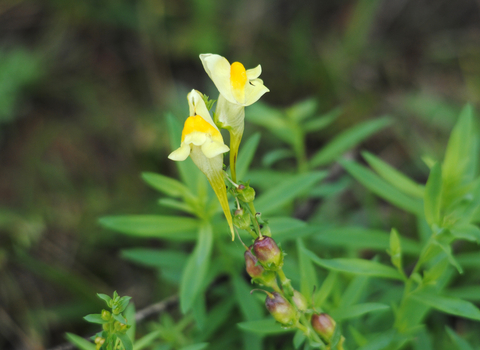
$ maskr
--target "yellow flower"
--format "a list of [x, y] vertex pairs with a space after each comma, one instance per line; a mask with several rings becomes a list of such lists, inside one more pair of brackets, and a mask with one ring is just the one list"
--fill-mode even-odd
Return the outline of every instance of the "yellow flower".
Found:
[[168, 157], [173, 160], [178, 161], [183, 161], [189, 156], [195, 147], [199, 147], [206, 158], [212, 158], [221, 154], [229, 151], [229, 147], [224, 144], [222, 135], [214, 123], [203, 100], [201, 95], [196, 90], [192, 90], [187, 97], [189, 103], [190, 113], [190, 117], [185, 121], [184, 128], [182, 132], [181, 145], [178, 149], [172, 152]]
[[187, 97], [189, 103], [190, 115], [185, 122], [182, 133], [181, 146], [170, 154], [167, 158], [177, 161], [184, 161], [189, 155], [198, 168], [205, 174], [219, 201], [226, 217], [232, 236], [233, 241], [234, 235], [232, 218], [228, 202], [223, 170], [223, 153], [229, 151], [229, 147], [224, 144], [222, 135], [214, 123], [209, 113], [201, 94], [195, 90], [192, 90]]
[[270, 90], [264, 86], [262, 79], [258, 79], [261, 73], [261, 66], [259, 65], [255, 68], [247, 70], [240, 62], [235, 62], [231, 64], [224, 57], [214, 54], [201, 54], [200, 57], [205, 70], [216, 86], [222, 96], [231, 103], [243, 106], [248, 106], [254, 103], [264, 94]]

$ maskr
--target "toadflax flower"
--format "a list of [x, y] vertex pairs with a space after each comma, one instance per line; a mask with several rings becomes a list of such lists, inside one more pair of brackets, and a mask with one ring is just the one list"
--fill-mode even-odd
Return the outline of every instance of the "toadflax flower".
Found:
[[230, 136], [230, 165], [233, 179], [236, 183], [236, 159], [244, 128], [244, 120], [245, 116], [244, 107], [255, 103], [264, 94], [269, 90], [258, 77], [261, 75], [261, 66], [259, 65], [255, 68], [247, 70], [240, 62], [229, 63], [227, 59], [221, 56], [214, 54], [201, 54], [200, 57], [205, 70], [219, 91], [220, 95], [218, 99], [215, 115], [215, 120], [219, 126], [229, 130]]
[[184, 161], [189, 155], [200, 170], [205, 174], [217, 197], [223, 210], [229, 225], [233, 241], [234, 237], [232, 218], [229, 208], [226, 189], [224, 181], [223, 166], [223, 153], [228, 152], [230, 148], [224, 144], [222, 135], [212, 119], [206, 106], [201, 94], [196, 90], [192, 90], [187, 96], [189, 106], [190, 116], [185, 122], [182, 133], [181, 146], [170, 154], [167, 158], [177, 161]]

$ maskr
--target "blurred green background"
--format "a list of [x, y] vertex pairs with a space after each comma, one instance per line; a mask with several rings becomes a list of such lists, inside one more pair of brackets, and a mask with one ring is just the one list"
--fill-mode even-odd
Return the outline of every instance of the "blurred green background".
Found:
[[[121, 295], [131, 295], [139, 309], [175, 293], [174, 285], [160, 284], [154, 272], [131, 265], [119, 257], [120, 248], [135, 246], [161, 247], [165, 243], [120, 236], [99, 226], [97, 219], [103, 215], [157, 213], [167, 212], [156, 204], [157, 194], [142, 182], [140, 172], [151, 171], [177, 177], [174, 163], [166, 159], [170, 149], [164, 116], [170, 111], [182, 121], [188, 114], [186, 95], [193, 87], [216, 99], [217, 93], [197, 57], [201, 53], [218, 53], [249, 68], [262, 64], [262, 78], [271, 91], [263, 97], [261, 102], [280, 109], [310, 97], [318, 101], [318, 114], [340, 106], [343, 114], [328, 128], [307, 137], [307, 154], [312, 154], [336, 134], [362, 121], [388, 114], [397, 122], [361, 145], [422, 183], [428, 171], [420, 156], [440, 157], [461, 106], [468, 102], [479, 106], [480, 90], [480, 2], [473, 0], [404, 0], [300, 1], [248, 0], [89, 0], [77, 1], [55, 0], [0, 0], [0, 348], [42, 349], [63, 343], [65, 330], [85, 335], [89, 332], [82, 316], [101, 307], [94, 293], [118, 290]], [[279, 140], [258, 126], [246, 125], [247, 136], [258, 130], [263, 132], [260, 151], [252, 166], [261, 166], [263, 153], [278, 146]], [[359, 202], [350, 196], [343, 196], [337, 211], [355, 215]], [[179, 249], [189, 251], [192, 245], [177, 243]]]

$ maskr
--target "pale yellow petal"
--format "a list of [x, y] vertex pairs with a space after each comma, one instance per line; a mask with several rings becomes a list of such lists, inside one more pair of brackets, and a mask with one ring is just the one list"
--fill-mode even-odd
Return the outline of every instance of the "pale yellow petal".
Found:
[[201, 132], [194, 131], [185, 136], [184, 143], [187, 144], [192, 144], [196, 146], [200, 146], [206, 142], [207, 140], [207, 136], [205, 133]]
[[191, 150], [189, 145], [183, 142], [179, 148], [171, 153], [170, 154], [168, 157], [170, 159], [176, 161], [184, 161], [189, 155]]
[[249, 69], [246, 71], [248, 80], [252, 80], [257, 78], [261, 75], [262, 69], [261, 70], [261, 65], [258, 65], [258, 66], [252, 69]]
[[193, 89], [187, 96], [187, 99], [189, 104], [189, 108], [190, 116], [199, 115], [216, 129], [218, 130], [212, 119], [203, 99], [201, 95], [198, 91]]
[[212, 158], [218, 155], [229, 151], [229, 147], [224, 144], [223, 142], [207, 141], [207, 142], [203, 143], [201, 147], [202, 151], [207, 158]]
[[251, 81], [246, 86], [246, 101], [245, 106], [248, 106], [256, 102], [261, 96], [270, 91], [264, 84], [263, 86], [263, 81], [260, 79], [256, 79]]
[[219, 55], [213, 54], [201, 54], [200, 57], [205, 70], [217, 88], [220, 93], [228, 100], [233, 103], [238, 103], [234, 97], [232, 93], [230, 78], [230, 70], [231, 66], [227, 59]]

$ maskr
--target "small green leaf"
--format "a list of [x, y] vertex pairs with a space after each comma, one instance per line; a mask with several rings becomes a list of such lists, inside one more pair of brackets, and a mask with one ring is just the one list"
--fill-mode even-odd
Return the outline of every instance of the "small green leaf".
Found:
[[372, 154], [368, 152], [362, 152], [362, 155], [368, 163], [382, 178], [401, 191], [406, 194], [414, 197], [423, 198], [424, 192], [424, 186], [418, 184], [414, 181], [398, 171], [394, 168]]
[[179, 349], [180, 350], [202, 350], [206, 348], [209, 344], [210, 343], [203, 342], [201, 343], [199, 343], [186, 346]]
[[438, 295], [433, 293], [429, 293], [424, 291], [421, 291], [410, 294], [410, 297], [420, 302], [433, 308], [437, 309], [446, 313], [462, 317], [476, 320], [480, 320], [480, 310], [473, 304], [467, 301], [452, 297]]
[[442, 188], [442, 169], [440, 163], [436, 163], [432, 168], [428, 179], [425, 187], [424, 208], [425, 216], [426, 220], [431, 227], [434, 224], [441, 226], [440, 219], [441, 212]]
[[383, 332], [375, 337], [371, 340], [365, 345], [357, 349], [358, 350], [382, 350], [387, 348], [391, 344], [394, 339], [395, 334], [395, 330], [391, 328], [391, 330], [384, 332]]
[[284, 328], [272, 318], [265, 319], [238, 323], [237, 326], [242, 330], [250, 332], [264, 335], [277, 334], [283, 333], [292, 332], [296, 330], [295, 328], [290, 328], [286, 329]]
[[187, 264], [183, 272], [180, 287], [180, 306], [183, 313], [185, 313], [191, 309], [192, 305], [202, 286], [202, 283], [208, 272], [209, 263], [213, 240], [213, 235], [211, 226], [206, 223], [200, 227], [197, 243], [193, 252], [187, 262]]
[[308, 250], [304, 249], [304, 253], [316, 264], [330, 270], [360, 275], [375, 277], [394, 279], [402, 279], [401, 275], [393, 268], [374, 261], [372, 261], [361, 259], [349, 259], [345, 258], [331, 259], [321, 259], [312, 252]]
[[378, 119], [367, 121], [354, 126], [339, 135], [313, 156], [310, 162], [311, 167], [323, 166], [336, 160], [344, 153], [357, 145], [378, 131], [392, 124], [392, 119], [388, 117], [384, 117]]
[[129, 327], [126, 333], [132, 342], [132, 343], [135, 342], [136, 327], [135, 312], [136, 312], [134, 302], [130, 303], [129, 304], [124, 313], [124, 315], [128, 323]]
[[328, 172], [311, 172], [294, 176], [291, 178], [272, 188], [263, 194], [257, 199], [255, 204], [256, 208], [262, 212], [262, 214], [271, 213], [304, 193], [315, 184], [323, 179], [327, 176]]
[[338, 309], [332, 312], [331, 315], [336, 321], [353, 318], [359, 317], [370, 312], [383, 311], [391, 308], [387, 305], [379, 303], [362, 303], [364, 304], [359, 304]]
[[99, 293], [97, 293], [97, 296], [101, 299], [105, 301], [107, 305], [108, 306], [110, 307], [109, 303], [111, 302], [112, 298], [109, 296], [105, 294]]
[[133, 350], [133, 345], [131, 340], [130, 339], [127, 335], [128, 334], [122, 334], [116, 333], [117, 336], [121, 341], [125, 350]]
[[390, 251], [388, 252], [391, 257], [392, 264], [400, 270], [402, 269], [402, 253], [399, 236], [397, 231], [393, 228], [392, 228], [390, 236]]
[[288, 117], [294, 120], [299, 121], [306, 119], [312, 116], [315, 112], [317, 108], [318, 103], [315, 98], [309, 98], [302, 101], [296, 103], [292, 106], [286, 109], [286, 113]]
[[276, 149], [274, 150], [269, 152], [263, 157], [262, 162], [263, 165], [268, 168], [270, 167], [278, 161], [290, 158], [294, 158], [295, 154], [292, 150], [288, 149]]
[[117, 314], [113, 313], [112, 316], [115, 320], [123, 324], [127, 324], [127, 320], [120, 314]]
[[476, 285], [466, 285], [468, 286], [464, 286], [450, 289], [445, 292], [445, 294], [449, 296], [458, 298], [460, 299], [464, 299], [478, 303], [480, 300], [480, 286]]
[[463, 269], [462, 267], [454, 257], [452, 253], [452, 250], [451, 246], [447, 243], [440, 240], [434, 240], [434, 243], [440, 247], [444, 252], [447, 256], [448, 260], [452, 266], [454, 266], [458, 271], [461, 275], [463, 273]]
[[238, 179], [243, 179], [246, 175], [252, 160], [254, 156], [258, 146], [261, 137], [260, 133], [255, 133], [244, 143], [240, 149], [238, 156], [236, 168], [237, 176]]
[[354, 162], [341, 160], [340, 163], [348, 172], [351, 175], [358, 181], [372, 192], [396, 206], [409, 212], [418, 215], [423, 215], [422, 203], [419, 199], [410, 197], [396, 188], [386, 182], [367, 168]]
[[92, 343], [85, 339], [81, 337], [71, 333], [66, 333], [66, 337], [70, 343], [71, 343], [77, 347], [82, 350], [96, 350], [96, 346]]
[[87, 322], [99, 324], [104, 324], [108, 322], [109, 321], [105, 321], [107, 320], [102, 319], [101, 314], [90, 314], [83, 317]]
[[176, 216], [144, 215], [132, 215], [128, 216], [116, 216], [104, 217], [99, 219], [100, 224], [105, 227], [121, 233], [139, 237], [150, 238], [161, 238], [173, 240], [191, 240], [196, 238], [195, 230], [198, 228], [199, 222], [194, 219], [186, 217]]
[[446, 325], [446, 330], [449, 336], [454, 344], [458, 350], [473, 350], [473, 348], [469, 345], [467, 341], [462, 338], [450, 328]]

